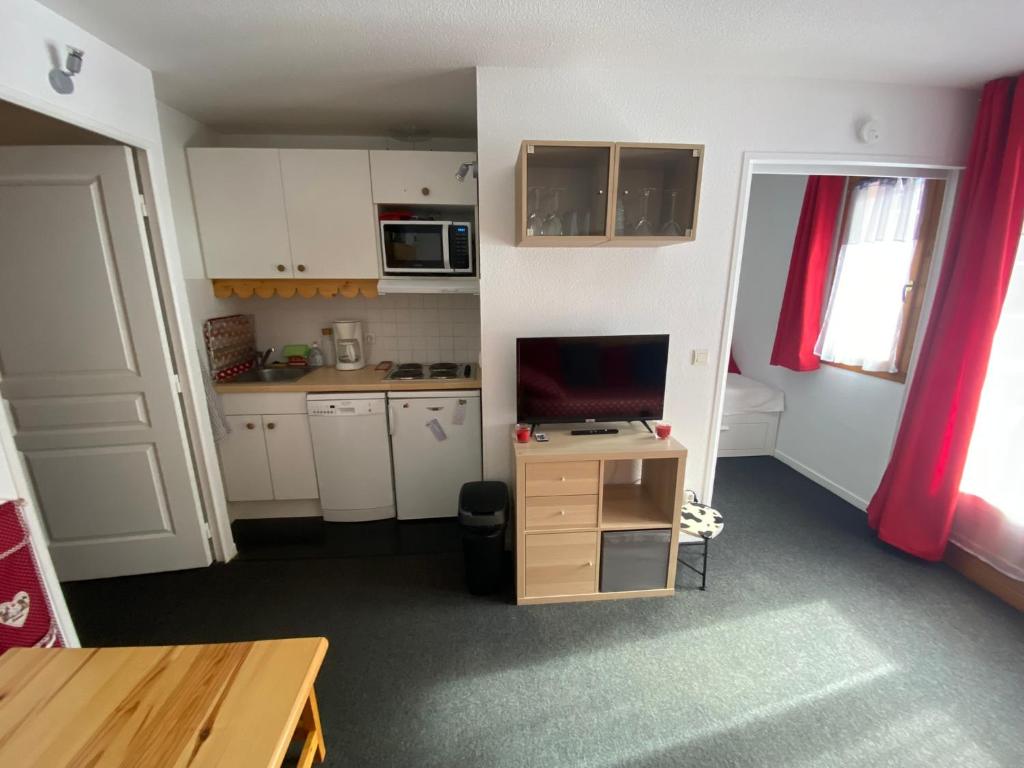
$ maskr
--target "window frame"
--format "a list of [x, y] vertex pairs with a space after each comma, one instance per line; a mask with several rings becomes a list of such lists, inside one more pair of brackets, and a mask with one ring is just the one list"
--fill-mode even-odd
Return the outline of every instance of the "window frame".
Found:
[[[946, 189], [945, 179], [928, 178], [925, 182], [918, 239], [911, 265], [906, 291], [909, 295], [904, 300], [901, 335], [897, 357], [897, 372], [869, 371], [857, 366], [821, 360], [821, 364], [876, 378], [902, 383], [906, 381], [920, 323], [920, 317], [933, 261], [940, 217]], [[852, 189], [858, 182], [882, 177], [872, 176], [851, 176], [846, 180], [838, 235], [832, 249], [830, 264], [829, 291], [822, 306], [827, 307], [834, 284], [834, 277], [840, 250], [848, 238], [850, 223], [850, 207], [848, 203]]]

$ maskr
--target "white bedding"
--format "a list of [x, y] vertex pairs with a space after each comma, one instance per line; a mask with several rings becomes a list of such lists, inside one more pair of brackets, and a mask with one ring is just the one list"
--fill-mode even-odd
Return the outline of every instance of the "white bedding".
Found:
[[723, 415], [727, 416], [748, 413], [771, 413], [784, 411], [784, 393], [780, 390], [766, 384], [735, 373], [728, 373], [724, 402]]

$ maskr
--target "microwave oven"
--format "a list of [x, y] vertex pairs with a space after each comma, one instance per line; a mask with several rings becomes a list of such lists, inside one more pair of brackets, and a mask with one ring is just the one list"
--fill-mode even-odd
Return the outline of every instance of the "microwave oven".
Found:
[[470, 276], [475, 275], [475, 266], [472, 225], [468, 222], [421, 220], [384, 220], [380, 222], [382, 275], [453, 275]]

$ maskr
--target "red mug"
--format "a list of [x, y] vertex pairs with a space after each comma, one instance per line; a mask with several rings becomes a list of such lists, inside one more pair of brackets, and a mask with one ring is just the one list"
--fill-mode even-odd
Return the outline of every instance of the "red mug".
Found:
[[655, 426], [655, 432], [658, 439], [667, 439], [671, 432], [671, 425], [666, 423], [660, 423]]
[[530, 426], [516, 425], [515, 432], [517, 442], [522, 443], [528, 443], [530, 438]]

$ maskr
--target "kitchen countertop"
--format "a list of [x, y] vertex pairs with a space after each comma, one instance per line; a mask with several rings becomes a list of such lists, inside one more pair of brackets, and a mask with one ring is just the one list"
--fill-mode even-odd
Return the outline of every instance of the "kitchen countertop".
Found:
[[481, 389], [481, 374], [477, 365], [475, 377], [455, 379], [388, 380], [383, 379], [389, 371], [377, 371], [372, 364], [364, 368], [352, 371], [341, 371], [331, 367], [317, 368], [296, 381], [280, 382], [224, 382], [215, 384], [216, 391], [222, 394], [263, 393], [389, 391], [429, 391]]

